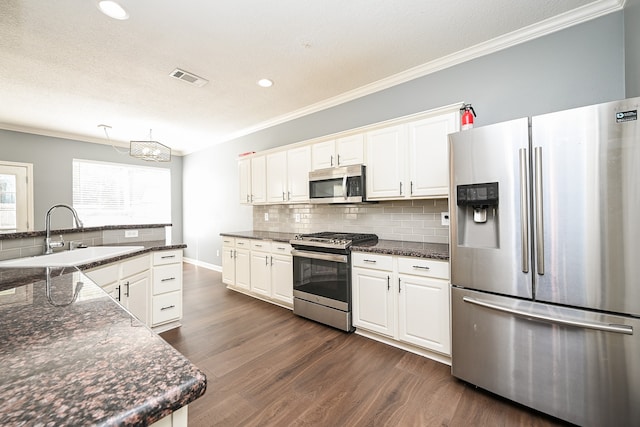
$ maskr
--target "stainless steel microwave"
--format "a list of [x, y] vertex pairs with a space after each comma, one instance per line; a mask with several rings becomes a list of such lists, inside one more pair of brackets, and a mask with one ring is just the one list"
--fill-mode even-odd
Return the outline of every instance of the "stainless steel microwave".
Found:
[[365, 192], [366, 185], [365, 178], [365, 165], [353, 165], [343, 167], [324, 169], [309, 172], [309, 194], [311, 203], [356, 203], [366, 201]]

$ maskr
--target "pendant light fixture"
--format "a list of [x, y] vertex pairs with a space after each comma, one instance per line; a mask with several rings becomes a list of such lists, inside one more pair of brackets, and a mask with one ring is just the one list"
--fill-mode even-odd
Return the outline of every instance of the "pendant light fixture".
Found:
[[147, 161], [160, 162], [167, 162], [171, 161], [171, 148], [156, 141], [152, 141], [152, 131], [150, 128], [149, 136], [149, 140], [143, 141], [130, 141], [130, 150], [129, 152], [130, 156]]

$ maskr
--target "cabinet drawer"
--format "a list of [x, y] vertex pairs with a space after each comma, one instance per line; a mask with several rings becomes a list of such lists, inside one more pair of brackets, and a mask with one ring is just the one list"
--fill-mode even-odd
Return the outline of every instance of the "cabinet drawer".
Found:
[[408, 274], [420, 276], [430, 277], [448, 280], [449, 278], [449, 263], [445, 261], [439, 261], [421, 258], [414, 258], [398, 257], [398, 271], [402, 274]]
[[182, 295], [180, 291], [178, 291], [152, 297], [152, 324], [155, 325], [179, 319], [182, 317]]
[[287, 243], [277, 242], [273, 242], [272, 241], [271, 250], [274, 255], [276, 254], [287, 255], [291, 255], [291, 251], [292, 249], [291, 245]]
[[178, 250], [170, 250], [154, 252], [153, 255], [153, 262], [154, 266], [175, 263], [182, 263], [182, 249]]
[[236, 238], [235, 241], [235, 246], [236, 248], [245, 249], [250, 249], [251, 245], [251, 239], [242, 239]]
[[224, 247], [232, 246], [231, 247], [235, 246], [235, 238], [231, 237], [223, 236], [222, 241], [223, 248]]
[[156, 267], [153, 270], [153, 295], [157, 295], [173, 291], [181, 290], [182, 286], [182, 264], [169, 264]]
[[359, 267], [382, 270], [389, 271], [393, 271], [393, 260], [392, 256], [388, 255], [383, 255], [359, 252], [352, 252], [352, 263], [354, 267]]
[[126, 260], [121, 263], [121, 276], [119, 277], [125, 278], [130, 276], [144, 271], [150, 269], [150, 261], [148, 255], [143, 256]]
[[267, 241], [259, 240], [251, 240], [251, 250], [255, 251], [259, 251], [270, 252], [271, 250], [271, 242]]

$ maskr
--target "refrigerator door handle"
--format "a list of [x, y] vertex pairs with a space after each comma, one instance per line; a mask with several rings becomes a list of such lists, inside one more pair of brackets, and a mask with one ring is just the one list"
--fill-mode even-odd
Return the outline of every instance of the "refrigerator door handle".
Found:
[[542, 147], [535, 147], [534, 150], [535, 178], [535, 190], [536, 230], [536, 248], [537, 270], [537, 274], [541, 275], [545, 275], [544, 254], [544, 232], [543, 209], [543, 189], [542, 166]]
[[522, 273], [529, 273], [529, 222], [528, 199], [527, 160], [527, 148], [523, 148], [519, 150], [520, 172], [520, 187], [521, 235], [521, 256]]
[[467, 297], [463, 297], [464, 302], [476, 305], [497, 311], [509, 313], [515, 316], [524, 318], [530, 320], [537, 320], [549, 323], [557, 324], [565, 326], [570, 326], [595, 330], [600, 331], [633, 335], [633, 327], [625, 325], [606, 324], [602, 323], [558, 318], [541, 314], [537, 314], [500, 305]]

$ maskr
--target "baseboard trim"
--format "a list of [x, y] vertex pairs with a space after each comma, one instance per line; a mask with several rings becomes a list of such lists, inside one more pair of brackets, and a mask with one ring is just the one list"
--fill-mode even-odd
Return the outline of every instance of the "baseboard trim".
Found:
[[213, 271], [222, 272], [222, 266], [217, 265], [208, 263], [201, 261], [189, 258], [183, 257], [183, 261], [190, 264], [200, 267], [202, 267]]
[[425, 357], [446, 365], [451, 366], [451, 357], [446, 355], [435, 352], [405, 343], [391, 339], [369, 331], [356, 327], [355, 334], [363, 336], [406, 351]]

